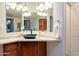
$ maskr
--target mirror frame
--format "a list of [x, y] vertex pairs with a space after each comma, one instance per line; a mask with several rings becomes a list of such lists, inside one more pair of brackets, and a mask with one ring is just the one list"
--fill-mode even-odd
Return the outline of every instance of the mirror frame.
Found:
[[[48, 36], [48, 35], [45, 34], [49, 34], [49, 38], [50, 37], [55, 38], [59, 38], [59, 32], [60, 20], [56, 20], [54, 17], [54, 14], [53, 17], [53, 32], [44, 32], [38, 31], [36, 32], [44, 33], [45, 36]], [[53, 3], [53, 5], [53, 11], [54, 13], [54, 9], [55, 7]], [[16, 33], [17, 35], [17, 32], [13, 32]], [[22, 30], [21, 33], [23, 32]], [[6, 9], [5, 8], [5, 10], [6, 10]], [[23, 19], [23, 18], [22, 17], [22, 19]], [[20, 33], [20, 32], [19, 31], [19, 33]], [[8, 33], [7, 32], [7, 34], [8, 34]], [[51, 34], [51, 35], [50, 36], [50, 34]]]

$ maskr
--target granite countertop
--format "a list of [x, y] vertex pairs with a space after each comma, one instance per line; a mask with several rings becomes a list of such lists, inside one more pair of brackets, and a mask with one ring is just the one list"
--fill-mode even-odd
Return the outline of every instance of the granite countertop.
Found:
[[15, 42], [28, 41], [61, 41], [57, 38], [53, 37], [48, 37], [38, 36], [34, 39], [26, 39], [23, 37], [12, 37], [4, 38], [0, 38], [0, 44], [6, 44], [10, 43]]

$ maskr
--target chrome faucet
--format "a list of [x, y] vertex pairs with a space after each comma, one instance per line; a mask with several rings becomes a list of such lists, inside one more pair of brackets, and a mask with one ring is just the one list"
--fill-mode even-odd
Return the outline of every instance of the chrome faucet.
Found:
[[31, 35], [32, 33], [32, 28], [31, 30]]

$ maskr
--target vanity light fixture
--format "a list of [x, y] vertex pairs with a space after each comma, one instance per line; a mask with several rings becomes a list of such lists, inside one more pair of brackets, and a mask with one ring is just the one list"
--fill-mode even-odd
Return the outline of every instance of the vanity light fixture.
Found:
[[[12, 9], [19, 11], [22, 11], [24, 17], [25, 16], [30, 16], [31, 14], [31, 12], [29, 13], [30, 10], [28, 8], [26, 4], [22, 4], [14, 3], [8, 3], [7, 2], [6, 7], [7, 10]], [[47, 10], [52, 7], [52, 3], [46, 2], [42, 3], [41, 3], [36, 7], [35, 11], [36, 9], [35, 13], [36, 11], [37, 15], [42, 16], [47, 16]]]
[[47, 2], [45, 2], [45, 10], [49, 10], [47, 9], [52, 8], [52, 4]]
[[45, 10], [44, 9], [44, 4], [42, 3], [38, 6], [37, 6], [36, 10], [41, 11]]
[[22, 4], [12, 3], [6, 3], [6, 8], [7, 10], [11, 9], [24, 12], [29, 11], [28, 7]]
[[43, 13], [41, 12], [37, 12], [37, 15], [41, 16], [43, 16], [41, 14]]
[[46, 11], [50, 8], [52, 8], [52, 4], [48, 2], [44, 2], [46, 3], [42, 3], [38, 5], [36, 9], [37, 11], [37, 15], [42, 16], [47, 16], [47, 12]]
[[27, 7], [25, 5], [22, 10], [22, 12], [29, 11]]
[[15, 3], [11, 3], [10, 7], [11, 9], [15, 9], [17, 6], [17, 4]]
[[17, 6], [17, 4], [15, 3], [6, 3], [6, 8], [7, 10], [9, 6], [9, 10], [11, 7], [11, 9], [15, 9]]
[[45, 3], [45, 7], [48, 8], [52, 8], [52, 3], [46, 2]]
[[44, 4], [42, 3], [38, 6], [37, 6], [36, 10], [40, 11], [44, 11]]
[[20, 3], [18, 6], [21, 10], [23, 7]]
[[8, 9], [9, 11], [11, 3], [6, 3], [6, 7], [5, 5], [7, 11]]
[[43, 11], [42, 16], [47, 16], [47, 14], [48, 13], [44, 12]]
[[10, 8], [10, 6], [6, 5], [6, 10], [9, 10]]
[[49, 9], [50, 8], [52, 8], [52, 3], [46, 2], [44, 3], [42, 3], [37, 6], [36, 10], [41, 11], [45, 11]]
[[22, 9], [18, 7], [17, 6], [16, 10], [19, 11]]
[[47, 16], [47, 13], [45, 12], [37, 12], [37, 15], [42, 16]]
[[16, 8], [17, 11], [21, 11], [23, 8], [23, 7], [20, 3]]

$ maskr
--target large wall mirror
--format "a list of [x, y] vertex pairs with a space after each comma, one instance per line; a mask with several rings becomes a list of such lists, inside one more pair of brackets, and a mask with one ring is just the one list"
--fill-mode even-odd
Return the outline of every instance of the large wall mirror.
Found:
[[18, 2], [16, 3], [6, 3], [5, 7], [6, 9], [6, 32], [10, 33], [11, 32], [19, 32], [23, 30], [23, 31], [27, 31], [32, 29], [34, 31], [40, 31], [53, 32], [53, 3], [49, 2], [48, 3], [42, 2], [21, 2], [23, 3]]

